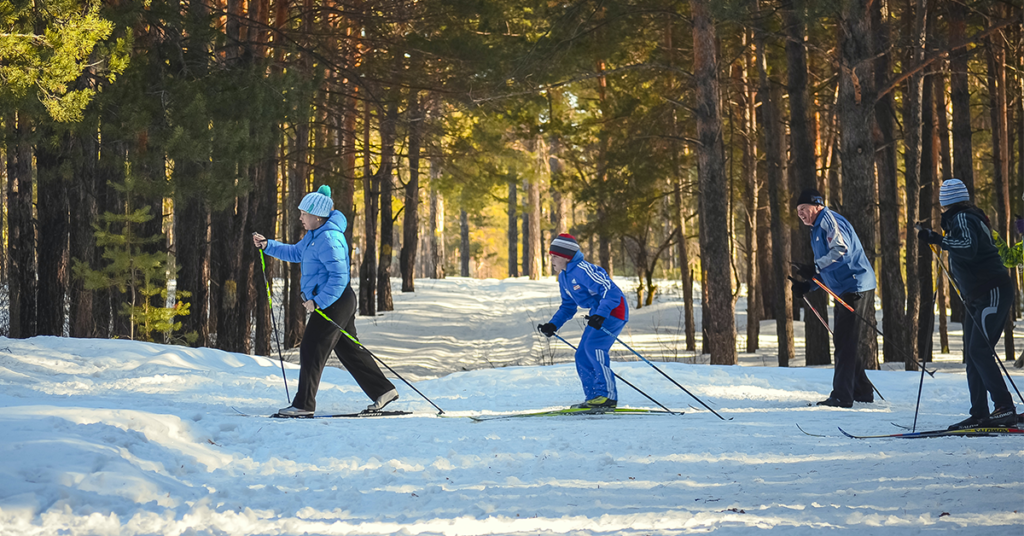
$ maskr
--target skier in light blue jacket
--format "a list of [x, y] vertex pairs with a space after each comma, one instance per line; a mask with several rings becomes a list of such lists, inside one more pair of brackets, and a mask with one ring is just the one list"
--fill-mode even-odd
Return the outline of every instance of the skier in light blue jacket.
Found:
[[575, 361], [586, 399], [583, 403], [571, 406], [575, 408], [615, 408], [617, 404], [617, 394], [614, 374], [610, 367], [609, 350], [628, 320], [628, 308], [623, 294], [604, 269], [585, 261], [576, 239], [570, 234], [561, 234], [552, 241], [549, 252], [553, 266], [558, 275], [561, 299], [561, 305], [549, 322], [538, 326], [539, 331], [550, 338], [561, 326], [575, 315], [579, 307], [589, 309], [589, 319], [575, 354]]
[[[333, 209], [330, 187], [323, 185], [315, 192], [307, 194], [299, 204], [300, 218], [306, 233], [297, 244], [287, 244], [267, 239], [259, 233], [253, 234], [254, 244], [268, 255], [288, 262], [301, 263], [300, 287], [307, 313], [320, 309], [352, 336], [357, 337], [354, 322], [356, 310], [356, 296], [350, 285], [350, 260], [344, 232], [348, 222], [341, 212]], [[332, 350], [373, 402], [366, 410], [370, 412], [380, 411], [389, 403], [397, 399], [398, 394], [393, 384], [385, 377], [368, 351], [343, 335], [338, 329], [319, 314], [312, 314], [308, 320], [300, 347], [300, 373], [298, 389], [290, 407], [281, 409], [277, 415], [284, 417], [307, 417], [313, 415], [316, 405], [315, 398], [323, 370]]]

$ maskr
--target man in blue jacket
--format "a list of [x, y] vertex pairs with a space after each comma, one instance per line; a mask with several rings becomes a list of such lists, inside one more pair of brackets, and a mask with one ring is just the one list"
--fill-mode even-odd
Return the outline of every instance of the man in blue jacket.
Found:
[[793, 280], [793, 295], [801, 295], [818, 289], [811, 279], [815, 277], [856, 310], [852, 312], [837, 304], [834, 310], [834, 327], [833, 334], [835, 365], [832, 391], [829, 397], [817, 405], [851, 408], [854, 402], [873, 402], [873, 388], [865, 372], [865, 352], [860, 351], [859, 345], [865, 325], [862, 319], [874, 314], [874, 290], [876, 286], [875, 274], [858, 237], [852, 226], [845, 218], [825, 207], [820, 193], [813, 189], [805, 189], [796, 200], [798, 218], [811, 229], [811, 245], [814, 257], [813, 264], [792, 263], [797, 272], [805, 281]]
[[561, 234], [553, 240], [549, 251], [553, 268], [557, 273], [562, 300], [561, 305], [549, 322], [537, 327], [545, 336], [550, 337], [582, 307], [589, 309], [589, 319], [575, 354], [575, 361], [586, 399], [583, 403], [571, 406], [575, 408], [616, 408], [617, 396], [614, 374], [610, 367], [609, 350], [628, 320], [628, 309], [623, 294], [604, 269], [586, 261], [575, 238], [568, 234]]

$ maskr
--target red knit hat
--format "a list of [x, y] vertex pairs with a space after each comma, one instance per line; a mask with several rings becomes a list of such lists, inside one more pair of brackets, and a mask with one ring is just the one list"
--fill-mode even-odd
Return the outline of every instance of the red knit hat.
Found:
[[579, 245], [575, 238], [569, 234], [564, 233], [558, 235], [552, 242], [549, 250], [549, 254], [559, 256], [571, 260], [580, 249]]

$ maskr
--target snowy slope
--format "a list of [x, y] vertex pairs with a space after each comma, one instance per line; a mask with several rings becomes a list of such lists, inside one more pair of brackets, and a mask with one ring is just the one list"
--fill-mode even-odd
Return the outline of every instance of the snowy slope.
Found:
[[[847, 410], [807, 406], [828, 395], [831, 368], [719, 367], [683, 362], [661, 362], [658, 366], [731, 421], [721, 421], [643, 362], [615, 362], [617, 373], [685, 416], [561, 417], [474, 422], [464, 416], [561, 407], [583, 397], [568, 352], [539, 339], [530, 329], [554, 311], [555, 281], [418, 281], [416, 294], [395, 293], [397, 312], [357, 321], [364, 342], [446, 411], [444, 419], [404, 384], [396, 381], [402, 398], [392, 406], [415, 415], [382, 419], [284, 420], [239, 416], [231, 408], [258, 415], [287, 405], [278, 360], [222, 352], [132, 342], [41, 337], [0, 343], [0, 534], [609, 534], [760, 533], [767, 528], [801, 536], [826, 528], [850, 529], [855, 534], [908, 534], [939, 531], [983, 535], [1024, 533], [1024, 441], [1017, 437], [855, 440], [839, 436], [836, 425], [857, 433], [899, 432], [890, 422], [911, 425], [920, 374], [894, 370], [872, 371], [871, 379], [888, 400]], [[962, 368], [951, 355], [935, 379], [925, 378], [919, 428], [939, 428], [965, 416], [968, 394]], [[678, 306], [669, 295], [654, 308], [638, 311], [624, 340], [642, 352], [672, 357]], [[320, 412], [357, 411], [369, 402], [345, 371], [328, 367], [318, 398]], [[643, 396], [620, 384], [620, 406], [653, 407]], [[746, 363], [775, 361], [768, 353], [745, 356]], [[298, 366], [288, 364], [289, 388], [294, 391]], [[796, 425], [829, 437], [808, 437]], [[615, 359], [630, 358], [619, 348]]]

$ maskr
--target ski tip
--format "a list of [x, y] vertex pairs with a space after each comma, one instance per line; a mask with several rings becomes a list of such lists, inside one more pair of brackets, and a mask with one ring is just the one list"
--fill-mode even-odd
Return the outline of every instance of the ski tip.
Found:
[[859, 438], [847, 432], [840, 427], [837, 427], [841, 433], [850, 438]]

